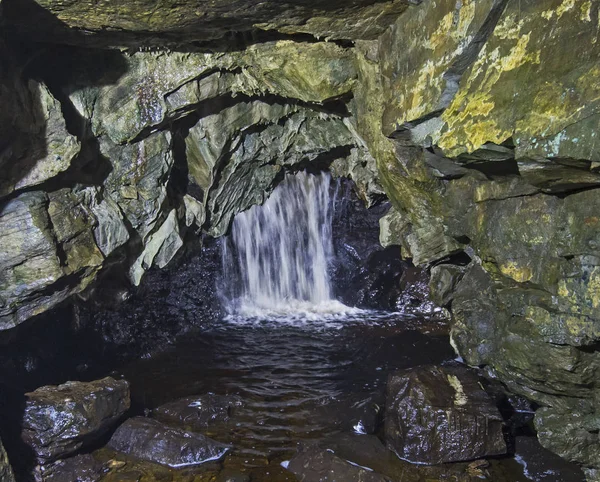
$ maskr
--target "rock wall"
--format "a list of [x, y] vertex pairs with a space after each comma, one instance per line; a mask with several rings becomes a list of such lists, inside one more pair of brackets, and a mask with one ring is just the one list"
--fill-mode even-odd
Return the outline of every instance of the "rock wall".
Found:
[[[597, 443], [598, 346], [600, 235], [597, 214], [600, 205], [598, 136], [598, 73], [600, 54], [598, 40], [598, 3], [581, 1], [514, 1], [502, 2], [425, 2], [407, 11], [376, 43], [363, 45], [359, 84], [367, 90], [356, 96], [359, 131], [376, 159], [382, 183], [395, 208], [382, 222], [382, 243], [401, 244], [404, 256], [412, 257], [416, 264], [431, 265], [433, 298], [451, 309], [453, 318], [452, 339], [457, 352], [471, 365], [487, 366], [492, 375], [542, 406], [534, 418], [540, 440], [549, 449], [588, 468], [589, 480], [597, 480], [595, 469], [600, 461]], [[469, 254], [469, 264], [455, 262], [459, 253]]]
[[[4, 172], [0, 187], [0, 329], [8, 329], [78, 293], [83, 295], [107, 268], [119, 267], [136, 286], [151, 266], [165, 267], [183, 245], [186, 232], [224, 234], [234, 214], [263, 201], [287, 170], [310, 166], [353, 177], [367, 203], [385, 192], [394, 207], [381, 222], [381, 244], [401, 246], [402, 256], [431, 270], [431, 297], [453, 313], [453, 346], [468, 364], [484, 366], [517, 393], [524, 394], [542, 407], [535, 415], [539, 438], [546, 447], [586, 467], [590, 480], [598, 479], [598, 353], [600, 309], [600, 154], [597, 139], [600, 121], [599, 2], [595, 0], [428, 0], [421, 2], [346, 2], [325, 12], [306, 1], [292, 9], [267, 2], [224, 23], [214, 18], [228, 2], [213, 2], [196, 22], [185, 0], [163, 15], [157, 2], [139, 0], [122, 12], [109, 1], [105, 10], [85, 11], [87, 3], [36, 1], [23, 8], [10, 1], [3, 14], [14, 34], [1, 44], [0, 97], [0, 162]], [[36, 40], [66, 43], [71, 47], [16, 43], [19, 34], [32, 34], [28, 14], [40, 16]], [[305, 33], [342, 40], [323, 43]], [[169, 45], [174, 50], [147, 50], [148, 45]], [[95, 50], [99, 47], [130, 47], [126, 50]], [[207, 36], [198, 38], [201, 23]], [[246, 29], [251, 35], [231, 33]]]

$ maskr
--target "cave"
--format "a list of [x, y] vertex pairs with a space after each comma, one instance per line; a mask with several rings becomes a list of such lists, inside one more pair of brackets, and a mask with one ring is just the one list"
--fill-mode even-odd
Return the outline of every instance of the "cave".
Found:
[[39, 0], [0, 0], [0, 482], [139, 482], [430, 481], [600, 481], [599, 397], [600, 375], [600, 6], [599, 0], [344, 0], [235, 1], [147, 0], [90, 2]]

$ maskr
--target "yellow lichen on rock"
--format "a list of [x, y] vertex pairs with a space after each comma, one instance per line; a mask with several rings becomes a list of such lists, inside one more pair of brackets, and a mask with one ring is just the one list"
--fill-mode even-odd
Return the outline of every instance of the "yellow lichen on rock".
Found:
[[[551, 152], [568, 156], [568, 149], [580, 151], [581, 147], [568, 134], [555, 138], [563, 129], [600, 111], [600, 85], [597, 81], [600, 74], [600, 53], [595, 43], [597, 36], [589, 27], [591, 2], [545, 0], [537, 3], [530, 0], [521, 2], [511, 1], [494, 31], [481, 50], [478, 57], [461, 81], [459, 89], [452, 102], [442, 115], [444, 123], [432, 137], [449, 157], [479, 149], [486, 142], [501, 143], [510, 137], [514, 138], [518, 155], [525, 155], [529, 150]], [[573, 55], [574, 51], [580, 52], [579, 57]], [[547, 146], [551, 139], [554, 145]]]
[[526, 266], [521, 266], [518, 262], [514, 261], [510, 261], [499, 266], [500, 271], [506, 276], [510, 277], [516, 281], [521, 283], [526, 282], [532, 280], [533, 274], [530, 268]]

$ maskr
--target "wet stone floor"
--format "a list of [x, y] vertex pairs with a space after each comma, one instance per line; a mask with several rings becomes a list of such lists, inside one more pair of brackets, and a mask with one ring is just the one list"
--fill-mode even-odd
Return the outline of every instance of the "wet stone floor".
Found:
[[[214, 323], [201, 332], [181, 339], [169, 350], [127, 365], [112, 375], [130, 380], [133, 415], [148, 415], [158, 406], [185, 397], [207, 394], [238, 396], [244, 404], [232, 412], [228, 420], [209, 425], [201, 433], [233, 447], [223, 459], [198, 466], [176, 469], [129, 458], [105, 448], [96, 451], [93, 456], [111, 468], [102, 481], [271, 481], [275, 482], [300, 480], [284, 468], [300, 447], [309, 447], [315, 443], [351, 462], [385, 475], [385, 479], [407, 482], [443, 480], [460, 481], [488, 480], [498, 482], [578, 480], [577, 473], [571, 478], [557, 468], [555, 459], [538, 446], [534, 438], [526, 437], [521, 445], [527, 453], [471, 463], [461, 463], [432, 467], [414, 465], [401, 461], [389, 451], [382, 452], [371, 444], [382, 431], [381, 408], [385, 399], [385, 385], [389, 373], [395, 370], [425, 364], [437, 364], [455, 358], [444, 323], [411, 316], [364, 312], [348, 316], [331, 316], [318, 319], [294, 318], [251, 319], [233, 318]], [[335, 477], [320, 479], [345, 481]]]

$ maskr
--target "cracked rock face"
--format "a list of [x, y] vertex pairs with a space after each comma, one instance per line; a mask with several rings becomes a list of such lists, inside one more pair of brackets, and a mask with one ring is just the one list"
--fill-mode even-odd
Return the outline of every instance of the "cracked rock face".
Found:
[[333, 0], [325, 4], [317, 0], [296, 0], [284, 3], [274, 0], [270, 0], [258, 3], [244, 0], [233, 3], [229, 0], [207, 1], [180, 1], [136, 0], [125, 4], [117, 0], [105, 1], [100, 9], [94, 3], [71, 0], [58, 4], [50, 0], [33, 0], [25, 2], [15, 2], [6, 6], [6, 14], [13, 28], [34, 36], [39, 40], [56, 41], [92, 46], [113, 46], [155, 44], [162, 45], [170, 43], [179, 44], [218, 39], [230, 34], [248, 32], [251, 37], [253, 30], [275, 31], [287, 34], [309, 34], [319, 38], [344, 39], [375, 39], [411, 3], [418, 3], [419, 0], [386, 1], [378, 0]]

